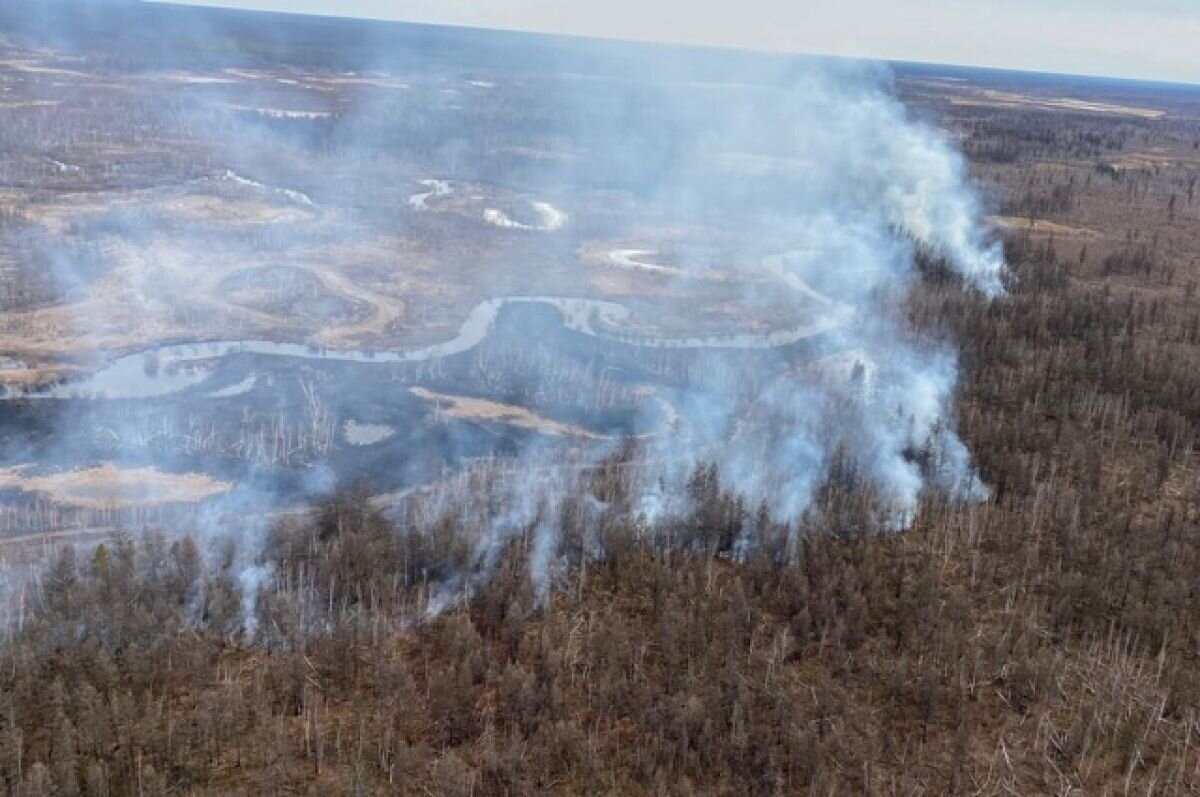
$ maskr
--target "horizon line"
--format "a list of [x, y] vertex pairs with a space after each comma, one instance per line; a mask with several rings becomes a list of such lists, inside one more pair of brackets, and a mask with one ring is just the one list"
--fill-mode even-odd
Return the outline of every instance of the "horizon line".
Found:
[[369, 15], [353, 16], [327, 12], [252, 8], [227, 4], [226, 0], [132, 0], [141, 5], [214, 10], [251, 15], [276, 16], [356, 23], [407, 26], [488, 33], [499, 33], [588, 42], [690, 48], [709, 51], [768, 56], [793, 57], [850, 61], [901, 66], [912, 66], [985, 71], [1047, 77], [1058, 77], [1179, 88], [1200, 89], [1200, 81], [1131, 75], [995, 65], [987, 63], [969, 63], [857, 54], [806, 51], [767, 46], [754, 47], [679, 39], [663, 39], [635, 36], [605, 35], [513, 27], [493, 27], [460, 23], [402, 19]]

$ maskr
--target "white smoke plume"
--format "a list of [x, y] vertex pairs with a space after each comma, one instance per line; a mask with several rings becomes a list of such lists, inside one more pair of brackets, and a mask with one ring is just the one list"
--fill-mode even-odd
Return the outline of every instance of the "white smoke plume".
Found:
[[[383, 418], [379, 424], [338, 413], [360, 389], [372, 409], [416, 401], [410, 391], [487, 346], [506, 311], [534, 307], [562, 315], [557, 330], [529, 329], [508, 361], [536, 362], [541, 348], [568, 351], [561, 358], [590, 376], [611, 370], [624, 390], [652, 396], [630, 429], [596, 429], [575, 437], [564, 422], [506, 441], [504, 477], [468, 503], [448, 485], [427, 500], [429, 513], [453, 509], [473, 531], [469, 566], [434, 590], [429, 609], [436, 612], [477, 587], [513, 540], [526, 540], [535, 595], [550, 596], [568, 515], [593, 519], [612, 509], [600, 497], [567, 513], [563, 501], [586, 492], [586, 474], [620, 445], [621, 431], [637, 436], [632, 509], [650, 535], [696, 509], [690, 481], [697, 463], [715, 463], [722, 486], [792, 527], [814, 509], [818, 491], [843, 460], [881, 498], [879, 528], [902, 529], [911, 522], [928, 490], [966, 501], [987, 497], [952, 417], [959, 368], [953, 343], [909, 330], [905, 304], [918, 279], [917, 252], [940, 258], [968, 289], [1001, 297], [1006, 274], [1000, 246], [990, 237], [963, 159], [941, 131], [914, 116], [895, 98], [887, 71], [874, 66], [787, 59], [746, 62], [746, 54], [559, 42], [529, 56], [512, 48], [492, 57], [487, 82], [457, 80], [487, 92], [446, 87], [465, 65], [391, 63], [405, 54], [378, 52], [377, 63], [354, 69], [288, 67], [287, 79], [262, 68], [198, 74], [196, 99], [167, 106], [178, 133], [205, 142], [205, 163], [154, 198], [156, 210], [114, 212], [94, 228], [134, 249], [146, 239], [168, 254], [130, 285], [153, 319], [180, 294], [202, 291], [205, 264], [215, 257], [252, 266], [291, 263], [294, 254], [354, 246], [386, 218], [389, 246], [413, 232], [442, 237], [444, 258], [524, 257], [534, 245], [537, 261], [521, 268], [427, 271], [420, 280], [475, 279], [433, 293], [472, 296], [457, 334], [402, 351], [350, 348], [359, 327], [345, 324], [327, 351], [319, 331], [303, 341], [253, 340], [255, 316], [230, 315], [251, 328], [197, 348], [191, 339], [111, 361], [92, 375], [112, 399], [146, 399], [115, 415], [105, 406], [77, 402], [61, 423], [105, 428], [116, 442], [90, 448], [152, 460], [192, 422], [193, 400], [279, 406], [271, 438], [303, 441], [303, 470], [275, 457], [260, 423], [236, 442], [247, 463], [229, 502], [240, 515], [273, 505], [271, 474], [287, 471], [295, 492], [318, 497], [338, 482], [334, 467], [319, 459], [339, 453], [337, 429], [378, 428], [388, 433], [354, 449], [354, 458], [384, 439], [407, 457], [396, 469], [438, 480], [419, 463], [460, 461], [478, 455], [478, 430], [401, 438], [406, 417]], [[199, 217], [228, 197], [269, 211], [264, 221], [215, 235], [204, 221], [160, 223], [181, 207]], [[314, 257], [304, 276], [355, 300], [380, 296]], [[421, 305], [427, 294], [371, 305], [378, 317], [450, 323]], [[489, 400], [548, 393], [548, 374], [503, 375]], [[395, 368], [395, 385], [345, 381], [321, 370]], [[327, 110], [274, 110], [302, 81]], [[51, 458], [70, 463], [79, 458], [81, 434], [62, 432]], [[91, 388], [87, 380], [46, 391], [42, 398], [67, 401]], [[80, 336], [103, 340], [104, 320], [80, 314]], [[748, 521], [731, 548], [735, 555], [756, 545], [756, 530]], [[188, 440], [218, 440], [220, 423], [188, 427]], [[280, 361], [303, 362], [304, 378], [271, 374]], [[257, 357], [250, 371], [220, 368], [237, 357]], [[538, 281], [539, 270], [572, 274], [573, 282]], [[245, 113], [247, 84], [267, 112]], [[148, 418], [164, 431], [149, 444], [141, 441]], [[253, 586], [266, 576], [248, 563], [242, 580]], [[178, 462], [193, 463], [201, 454], [171, 449]], [[284, 394], [298, 383], [304, 381], [303, 401]]]
[[[932, 343], [908, 331], [904, 317], [906, 297], [918, 278], [915, 263], [918, 250], [940, 258], [971, 289], [995, 298], [1004, 292], [1005, 266], [999, 244], [990, 239], [963, 160], [939, 130], [911, 116], [891, 92], [885, 75], [872, 68], [811, 64], [772, 90], [769, 102], [720, 104], [717, 111], [670, 103], [679, 96], [667, 90], [660, 107], [681, 123], [702, 118], [703, 130], [682, 133], [664, 163], [653, 163], [661, 179], [649, 193], [667, 217], [696, 223], [712, 213], [732, 215], [741, 248], [719, 266], [732, 269], [746, 308], [786, 306], [787, 315], [832, 354], [800, 361], [789, 346], [766, 346], [743, 354], [694, 341], [703, 376], [668, 396], [674, 407], [675, 425], [642, 440], [636, 510], [651, 529], [694, 508], [687, 484], [697, 462], [715, 462], [724, 488], [742, 495], [748, 507], [765, 506], [774, 522], [793, 523], [813, 508], [815, 493], [841, 455], [882, 498], [879, 528], [899, 530], [911, 523], [924, 491], [935, 490], [957, 500], [982, 500], [989, 493], [972, 468], [970, 454], [954, 430], [953, 398], [959, 371], [951, 342]], [[533, 478], [518, 481], [508, 506], [526, 510], [492, 519], [480, 550], [492, 551], [520, 529], [535, 529], [530, 566], [538, 594], [545, 596], [554, 546], [553, 513], [529, 511], [529, 495], [545, 495], [546, 486]], [[706, 266], [681, 256], [670, 266], [651, 265], [653, 240], [642, 250], [620, 250], [609, 260], [621, 266], [620, 252], [637, 251], [641, 272], [678, 285], [700, 277]], [[655, 301], [665, 312], [699, 319], [699, 311], [658, 296]], [[638, 153], [608, 152], [613, 161], [643, 165]], [[746, 528], [733, 553], [754, 546], [754, 530]], [[610, 130], [615, 148], [637, 145]], [[481, 554], [476, 561], [485, 572], [490, 558]]]
[[[840, 350], [849, 351], [861, 377], [859, 384], [822, 382], [793, 372], [784, 361], [754, 369], [754, 381], [734, 366], [730, 374], [737, 382], [683, 398], [681, 431], [661, 444], [678, 459], [731, 458], [734, 483], [791, 515], [806, 506], [806, 485], [820, 480], [833, 443], [846, 446], [906, 513], [912, 510], [925, 480], [904, 452], [934, 441], [941, 451], [939, 482], [975, 496], [982, 490], [969, 469], [967, 453], [953, 433], [950, 402], [957, 375], [953, 349], [919, 343], [903, 329], [903, 302], [916, 277], [914, 259], [918, 247], [941, 256], [967, 284], [989, 296], [1001, 295], [1005, 268], [998, 243], [987, 241], [975, 194], [967, 179], [964, 163], [940, 132], [910, 117], [874, 71], [817, 66], [800, 75], [780, 94], [770, 113], [724, 122], [675, 165], [683, 186], [673, 198], [692, 207], [729, 207], [723, 196], [753, 197], [762, 213], [744, 221], [744, 240], [768, 241], [782, 253], [762, 259], [791, 291], [767, 284], [770, 296], [748, 295], [749, 306], [790, 296], [796, 317], [828, 318]], [[765, 139], [774, 151], [770, 158], [736, 151], [746, 139]], [[715, 179], [692, 180], [710, 162], [723, 163]], [[751, 269], [761, 266], [749, 252], [744, 262]], [[761, 283], [747, 282], [749, 291], [764, 292]]]

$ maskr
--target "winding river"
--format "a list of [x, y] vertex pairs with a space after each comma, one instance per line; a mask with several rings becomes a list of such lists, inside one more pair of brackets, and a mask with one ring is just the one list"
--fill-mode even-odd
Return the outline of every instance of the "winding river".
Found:
[[[119, 357], [87, 377], [34, 390], [10, 393], [4, 398], [44, 398], [143, 399], [169, 395], [201, 384], [211, 375], [213, 360], [244, 354], [328, 361], [383, 364], [427, 361], [463, 353], [479, 345], [492, 330], [502, 308], [512, 305], [542, 304], [555, 308], [567, 329], [606, 341], [656, 349], [723, 349], [756, 350], [784, 347], [837, 328], [848, 320], [849, 309], [835, 303], [805, 285], [797, 277], [785, 280], [792, 288], [814, 300], [825, 309], [806, 322], [767, 334], [757, 333], [686, 337], [660, 337], [629, 330], [630, 308], [614, 302], [599, 299], [527, 296], [490, 299], [475, 305], [452, 338], [441, 343], [405, 350], [329, 349], [306, 344], [249, 339], [166, 344]], [[212, 397], [235, 395], [253, 386], [241, 384], [211, 393]], [[783, 272], [782, 264], [767, 264]]]

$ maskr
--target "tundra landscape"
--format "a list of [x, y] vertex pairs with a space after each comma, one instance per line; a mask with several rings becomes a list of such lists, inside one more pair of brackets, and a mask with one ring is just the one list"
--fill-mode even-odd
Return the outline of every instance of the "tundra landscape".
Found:
[[1200, 513], [1195, 453], [1200, 412], [1200, 90], [1188, 86], [913, 64], [894, 64], [117, 2], [0, 8], [0, 783], [12, 794], [1185, 794], [1200, 789]]

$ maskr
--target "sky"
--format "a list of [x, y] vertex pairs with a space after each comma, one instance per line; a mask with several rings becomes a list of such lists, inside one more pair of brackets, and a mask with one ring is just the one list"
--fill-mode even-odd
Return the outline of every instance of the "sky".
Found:
[[609, 37], [812, 53], [1200, 83], [1200, 0], [280, 0], [278, 0], [193, 0], [192, 4]]

